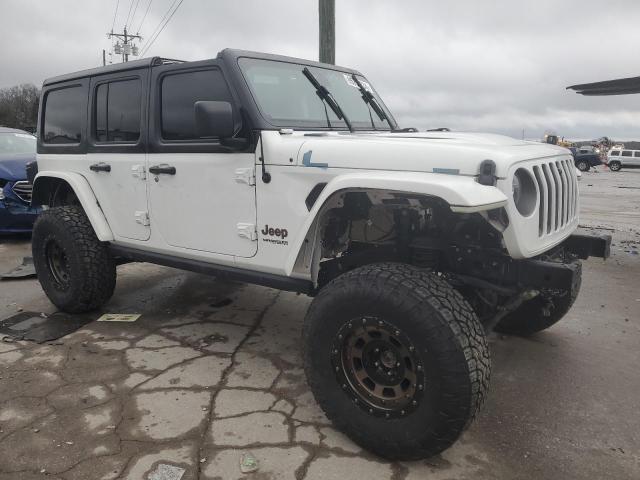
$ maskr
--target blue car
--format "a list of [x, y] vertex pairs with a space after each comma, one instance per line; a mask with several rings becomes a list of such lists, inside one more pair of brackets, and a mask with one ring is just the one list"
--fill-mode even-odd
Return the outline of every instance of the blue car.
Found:
[[36, 138], [25, 131], [0, 127], [0, 234], [29, 233], [37, 216], [40, 212], [40, 208], [32, 208], [30, 204], [31, 200], [32, 186], [27, 180], [26, 165], [36, 160]]

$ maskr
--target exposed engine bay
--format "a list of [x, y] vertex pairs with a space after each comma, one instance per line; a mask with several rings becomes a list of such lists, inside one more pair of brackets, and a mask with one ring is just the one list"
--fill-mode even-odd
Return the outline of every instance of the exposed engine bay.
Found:
[[325, 285], [342, 273], [368, 263], [392, 261], [400, 262], [435, 271], [444, 276], [472, 305], [487, 328], [495, 324], [506, 314], [516, 309], [525, 301], [540, 295], [550, 299], [548, 308], [553, 308], [552, 298], [570, 291], [576, 278], [577, 256], [561, 245], [539, 257], [523, 260], [515, 260], [506, 253], [501, 233], [508, 225], [509, 220], [504, 209], [473, 213], [453, 213], [446, 202], [433, 197], [386, 191], [349, 191], [330, 199], [317, 226], [318, 238], [311, 269], [318, 287]]

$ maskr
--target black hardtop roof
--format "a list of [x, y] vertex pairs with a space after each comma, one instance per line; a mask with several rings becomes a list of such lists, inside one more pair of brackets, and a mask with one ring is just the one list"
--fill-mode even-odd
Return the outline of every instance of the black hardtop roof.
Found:
[[43, 87], [54, 84], [103, 74], [120, 72], [169, 63], [181, 63], [181, 60], [167, 59], [155, 56], [132, 61], [120, 63], [89, 69], [79, 71], [48, 78], [43, 83]]
[[[155, 56], [142, 59], [78, 71], [49, 78], [43, 82], [43, 86], [48, 86], [58, 83], [110, 73], [122, 72], [135, 69], [156, 66], [171, 63], [192, 63], [173, 59], [169, 59]], [[352, 73], [361, 74], [358, 71], [351, 69], [304, 59], [279, 55], [234, 49], [227, 48], [218, 53], [217, 57], [223, 60], [230, 59], [234, 59], [245, 57], [301, 64], [305, 65], [332, 69]]]

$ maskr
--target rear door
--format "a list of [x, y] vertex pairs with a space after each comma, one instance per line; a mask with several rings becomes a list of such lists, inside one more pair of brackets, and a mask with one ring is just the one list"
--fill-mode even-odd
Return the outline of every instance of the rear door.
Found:
[[88, 180], [112, 230], [117, 237], [144, 241], [150, 237], [147, 202], [147, 190], [145, 178], [145, 140], [146, 134], [145, 121], [148, 68], [118, 74], [94, 77], [91, 82], [89, 108], [88, 152], [86, 156], [83, 174]]
[[640, 151], [635, 151], [633, 152], [633, 156], [630, 160], [629, 158], [629, 164], [635, 167], [640, 167]]
[[256, 227], [255, 168], [255, 152], [238, 152], [222, 145], [219, 138], [197, 136], [195, 125], [195, 102], [208, 100], [231, 102], [239, 131], [241, 126], [237, 100], [217, 61], [204, 61], [159, 66], [152, 69], [150, 121], [150, 151], [148, 157], [148, 182], [151, 224], [154, 234], [158, 233], [168, 249], [186, 249], [242, 257], [252, 257], [257, 251]]

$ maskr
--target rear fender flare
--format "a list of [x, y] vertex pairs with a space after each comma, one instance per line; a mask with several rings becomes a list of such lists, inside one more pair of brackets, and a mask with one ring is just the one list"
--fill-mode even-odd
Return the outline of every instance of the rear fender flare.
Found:
[[47, 205], [49, 190], [52, 185], [52, 179], [54, 179], [66, 182], [74, 192], [90, 222], [96, 234], [97, 238], [101, 241], [112, 241], [114, 238], [113, 233], [97, 200], [94, 193], [85, 177], [79, 174], [70, 172], [42, 171], [37, 174], [34, 183], [32, 205]]

